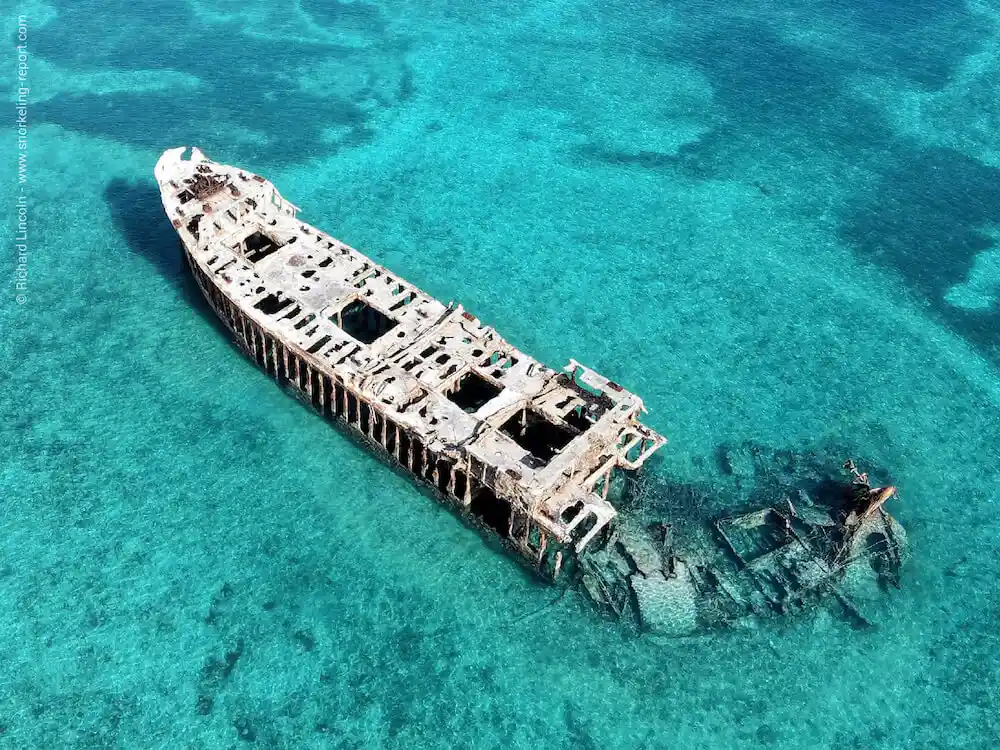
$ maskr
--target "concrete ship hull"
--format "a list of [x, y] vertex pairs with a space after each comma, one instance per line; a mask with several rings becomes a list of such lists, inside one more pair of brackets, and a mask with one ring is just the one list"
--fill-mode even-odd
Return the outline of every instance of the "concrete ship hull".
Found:
[[331, 421], [340, 422], [420, 481], [429, 485], [458, 512], [495, 535], [545, 577], [555, 579], [579, 556], [607, 539], [617, 514], [607, 499], [614, 472], [635, 470], [666, 441], [637, 420], [644, 407], [638, 397], [573, 360], [560, 372], [551, 370], [509, 344], [457, 304], [443, 305], [362, 254], [296, 218], [298, 211], [263, 177], [209, 160], [197, 149], [176, 148], [165, 152], [154, 169], [166, 212], [179, 235], [190, 268], [208, 303], [232, 334], [239, 347], [268, 374]]

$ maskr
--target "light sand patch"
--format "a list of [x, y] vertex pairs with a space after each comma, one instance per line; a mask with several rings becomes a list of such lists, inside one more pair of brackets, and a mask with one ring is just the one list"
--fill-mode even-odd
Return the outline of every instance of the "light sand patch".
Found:
[[[868, 101], [881, 112], [895, 132], [925, 145], [953, 148], [990, 166], [1000, 167], [1000, 88], [996, 85], [1000, 77], [1000, 9], [995, 7], [996, 3], [976, 0], [969, 3], [969, 11], [987, 23], [992, 30], [992, 34], [979, 50], [965, 59], [948, 85], [939, 91], [927, 91], [901, 81], [866, 75], [855, 77], [849, 87], [854, 95]], [[955, 116], [959, 112], [964, 113], [961, 118]]]
[[[96, 71], [73, 71], [63, 68], [40, 57], [34, 57], [31, 62], [30, 75], [31, 101], [36, 104], [65, 95], [87, 93], [102, 96], [117, 94], [140, 94], [167, 91], [177, 91], [179, 95], [191, 96], [201, 83], [197, 77], [175, 70], [142, 70], [104, 69]], [[7, 99], [14, 101], [17, 95], [12, 79], [8, 77], [10, 93]]]
[[945, 300], [951, 305], [965, 310], [987, 312], [996, 307], [1000, 299], [1000, 231], [995, 229], [987, 232], [998, 243], [992, 247], [979, 253], [976, 257], [965, 281], [951, 287], [945, 295]]

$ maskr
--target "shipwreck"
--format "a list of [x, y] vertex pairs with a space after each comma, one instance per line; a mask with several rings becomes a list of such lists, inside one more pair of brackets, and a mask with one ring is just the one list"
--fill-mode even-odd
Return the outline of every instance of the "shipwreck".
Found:
[[209, 304], [232, 334], [238, 346], [266, 372], [329, 419], [339, 421], [415, 477], [428, 484], [465, 516], [496, 534], [544, 577], [557, 580], [577, 556], [606, 539], [618, 512], [607, 499], [614, 471], [638, 469], [666, 440], [638, 420], [645, 410], [641, 398], [572, 359], [561, 372], [551, 369], [511, 345], [459, 304], [445, 305], [356, 250], [297, 218], [298, 210], [263, 176], [208, 160], [199, 149], [167, 149], [154, 170], [167, 216], [178, 233], [192, 273]]
[[[708, 626], [731, 625], [830, 603], [856, 625], [871, 624], [851, 594], [867, 583], [897, 586], [906, 543], [902, 528], [882, 507], [897, 491], [891, 486], [874, 488], [851, 461], [843, 466], [851, 476], [817, 501], [802, 490], [777, 493], [764, 506], [700, 517], [681, 533], [652, 498], [650, 479], [637, 473], [666, 440], [639, 420], [645, 409], [640, 397], [575, 360], [555, 371], [511, 345], [458, 303], [443, 304], [363, 254], [298, 218], [298, 210], [265, 177], [209, 160], [198, 148], [166, 150], [154, 167], [162, 201], [198, 286], [241, 350], [275, 380], [329, 420], [342, 424], [386, 459], [421, 482], [473, 524], [498, 539], [544, 578], [573, 586], [602, 610], [647, 631], [682, 636]], [[677, 492], [660, 491], [660, 501]]]

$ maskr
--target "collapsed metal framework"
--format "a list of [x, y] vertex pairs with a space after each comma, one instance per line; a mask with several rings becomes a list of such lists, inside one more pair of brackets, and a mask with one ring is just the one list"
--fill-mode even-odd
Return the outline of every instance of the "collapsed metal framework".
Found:
[[[741, 488], [745, 499], [770, 497], [770, 504], [719, 517], [692, 507], [671, 510], [673, 519], [684, 519], [684, 534], [659, 514], [668, 508], [671, 494], [679, 500], [690, 486], [663, 484], [663, 479], [646, 474], [631, 483], [630, 513], [615, 526], [610, 543], [580, 559], [582, 590], [600, 609], [637, 626], [640, 631], [666, 635], [688, 635], [704, 628], [745, 626], [763, 618], [797, 615], [821, 605], [859, 629], [874, 624], [868, 610], [887, 587], [899, 588], [908, 546], [904, 529], [883, 507], [898, 492], [895, 486], [873, 487], [850, 459], [842, 467], [852, 475], [849, 485], [828, 475], [812, 485], [813, 495], [789, 481], [790, 473], [771, 474], [763, 485]], [[735, 452], [727, 450], [726, 462]]]
[[294, 390], [327, 418], [343, 421], [418, 478], [432, 485], [464, 514], [495, 531], [545, 576], [557, 579], [568, 555], [578, 555], [607, 534], [617, 512], [607, 499], [613, 471], [638, 469], [666, 440], [637, 421], [644, 407], [640, 398], [572, 359], [561, 372], [552, 370], [509, 344], [457, 303], [446, 306], [352, 248], [296, 218], [298, 210], [261, 176], [208, 160], [199, 149], [167, 149], [154, 168], [164, 207], [179, 236], [195, 277], [208, 302], [231, 331], [240, 347], [282, 385]]

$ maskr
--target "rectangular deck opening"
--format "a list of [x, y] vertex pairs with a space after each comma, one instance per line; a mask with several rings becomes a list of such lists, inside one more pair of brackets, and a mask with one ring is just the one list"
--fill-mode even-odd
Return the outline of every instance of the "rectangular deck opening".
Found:
[[526, 450], [543, 465], [548, 463], [553, 457], [575, 437], [578, 433], [565, 426], [553, 423], [540, 413], [531, 409], [525, 409], [515, 414], [502, 425], [500, 431], [512, 438], [521, 447]]
[[361, 300], [357, 299], [345, 306], [332, 320], [344, 330], [348, 335], [365, 344], [370, 344], [398, 325], [398, 321], [391, 318]]
[[283, 245], [267, 235], [259, 231], [255, 231], [243, 241], [244, 254], [247, 260], [252, 263], [256, 263], [272, 254], [282, 247]]
[[328, 335], [321, 337], [308, 348], [307, 352], [311, 354], [315, 354], [319, 352], [323, 347], [331, 341], [332, 337]]
[[259, 301], [253, 306], [257, 309], [261, 310], [264, 314], [272, 316], [283, 310], [292, 304], [294, 300], [288, 297], [282, 298], [276, 294], [271, 293]]
[[459, 379], [454, 390], [447, 394], [447, 398], [467, 413], [474, 413], [491, 400], [499, 395], [503, 389], [487, 380], [474, 371], [469, 371]]
[[596, 421], [596, 410], [590, 410], [583, 406], [578, 406], [563, 416], [563, 420], [572, 427], [577, 429], [582, 433], [589, 429]]

